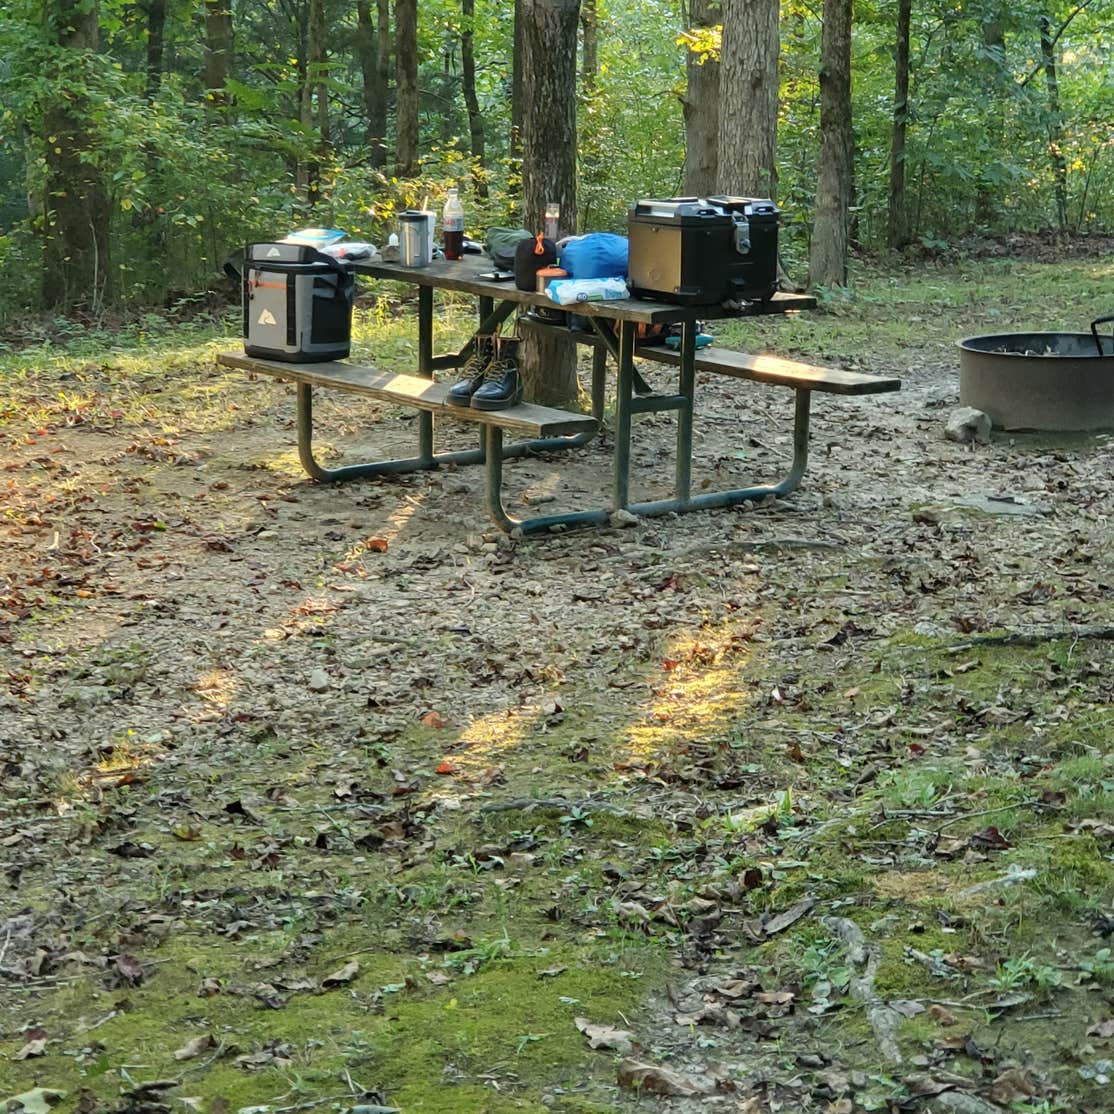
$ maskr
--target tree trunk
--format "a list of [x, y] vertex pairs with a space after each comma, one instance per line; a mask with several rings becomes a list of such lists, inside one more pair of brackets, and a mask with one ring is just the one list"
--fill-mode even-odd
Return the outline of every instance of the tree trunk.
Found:
[[909, 241], [911, 231], [908, 213], [908, 200], [906, 188], [906, 146], [909, 106], [911, 0], [898, 0], [895, 48], [895, 88], [892, 118], [887, 233], [888, 246], [893, 250], [901, 250]]
[[597, 88], [599, 75], [598, 43], [599, 39], [599, 0], [582, 0], [580, 17], [582, 50], [581, 55], [581, 89], [585, 99], [591, 99]]
[[205, 0], [205, 31], [206, 39], [204, 80], [207, 106], [219, 109], [225, 107], [227, 103], [225, 88], [231, 69], [233, 57], [233, 29], [231, 0]]
[[[84, 91], [73, 92], [71, 69], [80, 69], [80, 62], [69, 64], [59, 59], [57, 73], [52, 64], [43, 76], [53, 96], [43, 116], [46, 171], [44, 235], [43, 300], [48, 307], [66, 310], [80, 308], [99, 313], [109, 292], [109, 200], [102, 172], [96, 164], [97, 140], [90, 120], [94, 109]], [[98, 5], [80, 0], [50, 0], [45, 13], [55, 44], [76, 54], [98, 50]]]
[[[577, 148], [576, 93], [577, 32], [579, 0], [519, 0], [525, 29], [522, 61], [524, 85], [531, 91], [523, 112], [523, 180], [526, 228], [538, 231], [543, 228], [545, 205], [552, 200], [560, 205], [562, 233], [576, 231], [576, 152]], [[577, 399], [575, 345], [532, 333], [522, 347], [521, 371], [528, 399], [544, 404], [567, 405]]]
[[810, 286], [846, 286], [849, 221], [853, 176], [853, 140], [851, 86], [851, 40], [853, 0], [824, 0], [820, 84], [820, 122], [821, 134], [813, 233], [810, 251]]
[[166, 14], [166, 0], [148, 0], [146, 8], [147, 22], [146, 67], [146, 100], [153, 103], [160, 91], [163, 68]]
[[[377, 0], [377, 22], [372, 21], [371, 0], [357, 0], [357, 20], [356, 49], [362, 74], [363, 98], [366, 120], [365, 136], [371, 165], [378, 167], [384, 165], [386, 150], [387, 105], [389, 88], [389, 15], [388, 0]], [[387, 22], [387, 35], [382, 32], [384, 17]]]
[[309, 14], [307, 23], [306, 62], [301, 105], [301, 123], [308, 133], [317, 132], [314, 149], [304, 160], [299, 176], [303, 185], [306, 201], [310, 209], [315, 207], [320, 197], [322, 160], [327, 154], [330, 138], [327, 84], [325, 78], [326, 54], [326, 33], [324, 0], [309, 0]]
[[485, 132], [476, 89], [476, 77], [474, 47], [474, 36], [475, 0], [461, 0], [462, 20], [461, 45], [462, 71], [462, 90], [466, 106], [469, 126], [472, 162], [473, 187], [477, 197], [484, 199], [488, 198], [487, 173], [484, 165], [485, 151]]
[[1063, 151], [1064, 130], [1058, 84], [1056, 53], [1049, 17], [1042, 15], [1039, 22], [1040, 32], [1042, 66], [1045, 72], [1048, 103], [1048, 147], [1054, 178], [1054, 193], [1057, 216], [1057, 226], [1062, 230], [1067, 227], [1067, 163]]
[[778, 96], [779, 0], [723, 0], [723, 33], [721, 50], [720, 107], [716, 184], [718, 192], [776, 199], [776, 153]]
[[525, 43], [525, 0], [514, 0], [511, 114], [511, 131], [509, 143], [510, 154], [513, 158], [521, 155], [524, 111], [523, 79]]
[[[689, 49], [686, 55], [686, 92], [682, 102], [686, 141], [684, 168], [683, 191], [686, 196], [704, 196], [715, 191], [717, 176], [717, 159], [720, 101], [720, 63], [717, 58]], [[719, 0], [691, 0], [689, 7], [689, 23], [694, 30], [714, 27], [720, 20]]]
[[401, 177], [412, 177], [417, 173], [419, 162], [419, 112], [417, 78], [418, 67], [417, 44], [417, 0], [395, 0], [396, 96], [397, 132], [396, 143], [396, 172]]
[[[1004, 79], [1005, 67], [1005, 37], [1002, 22], [985, 18], [981, 23], [981, 30], [985, 60], [983, 64], [985, 95], [983, 114], [986, 132], [986, 148], [987, 152], [1004, 150], [1004, 107], [1007, 95]], [[976, 185], [975, 220], [978, 225], [988, 230], [999, 222], [1002, 209], [1000, 192], [984, 173], [980, 173]], [[1011, 75], [1008, 79], [1012, 85], [1013, 79]]]

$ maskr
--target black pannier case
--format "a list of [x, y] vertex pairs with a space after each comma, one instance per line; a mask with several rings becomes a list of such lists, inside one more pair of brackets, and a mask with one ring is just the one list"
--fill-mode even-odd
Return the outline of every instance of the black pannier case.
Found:
[[289, 362], [320, 362], [345, 358], [350, 354], [351, 319], [355, 277], [346, 266], [310, 246], [284, 243], [258, 243], [246, 245], [242, 281], [244, 351], [247, 355]]
[[638, 201], [628, 214], [629, 259], [628, 285], [634, 296], [665, 300], [685, 305], [709, 305], [732, 301], [767, 301], [777, 289], [778, 210], [772, 200], [729, 196], [712, 197]]

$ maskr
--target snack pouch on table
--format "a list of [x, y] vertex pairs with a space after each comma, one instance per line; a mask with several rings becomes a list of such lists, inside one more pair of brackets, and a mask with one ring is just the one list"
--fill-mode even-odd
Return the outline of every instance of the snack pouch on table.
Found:
[[623, 299], [631, 297], [625, 282], [622, 278], [609, 277], [607, 278], [575, 279], [560, 279], [551, 281], [546, 288], [546, 292], [551, 300], [561, 305], [574, 305], [579, 303]]

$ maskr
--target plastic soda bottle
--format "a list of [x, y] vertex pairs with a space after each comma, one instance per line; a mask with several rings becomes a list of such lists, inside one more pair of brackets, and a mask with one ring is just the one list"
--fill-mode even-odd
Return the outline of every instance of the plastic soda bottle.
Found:
[[462, 256], [464, 232], [464, 219], [463, 210], [458, 194], [458, 189], [449, 189], [443, 210], [442, 219], [442, 226], [445, 258], [449, 260], [459, 260]]

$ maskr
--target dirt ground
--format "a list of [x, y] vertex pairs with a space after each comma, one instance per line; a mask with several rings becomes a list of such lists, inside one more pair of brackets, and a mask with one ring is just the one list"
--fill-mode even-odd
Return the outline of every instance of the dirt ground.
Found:
[[[1114, 441], [1109, 435], [994, 434], [989, 444], [950, 442], [942, 431], [959, 398], [954, 321], [922, 320], [881, 353], [841, 354], [840, 321], [798, 346], [809, 358], [902, 377], [898, 395], [814, 398], [810, 467], [799, 492], [777, 503], [513, 541], [485, 523], [481, 473], [467, 468], [331, 487], [308, 483], [296, 463], [290, 388], [216, 368], [217, 340], [166, 356], [69, 358], [9, 380], [0, 489], [0, 1092], [66, 1110], [503, 1110], [960, 1111], [1112, 1111], [1111, 928], [1109, 721]], [[779, 476], [790, 454], [791, 392], [701, 376], [694, 489]], [[607, 502], [611, 439], [606, 432], [582, 450], [507, 464], [510, 513]], [[340, 398], [318, 405], [322, 454], [332, 461], [413, 446], [412, 416]], [[675, 430], [668, 414], [636, 421], [634, 499], [668, 495]], [[755, 340], [790, 356], [771, 324]]]

